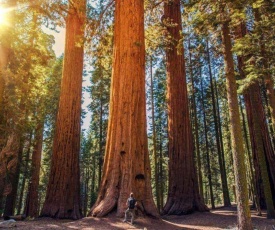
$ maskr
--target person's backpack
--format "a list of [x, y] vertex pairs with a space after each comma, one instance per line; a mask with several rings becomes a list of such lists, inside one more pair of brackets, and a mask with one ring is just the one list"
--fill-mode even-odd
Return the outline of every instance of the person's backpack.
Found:
[[134, 209], [135, 207], [136, 200], [134, 198], [130, 198], [129, 201], [129, 209]]

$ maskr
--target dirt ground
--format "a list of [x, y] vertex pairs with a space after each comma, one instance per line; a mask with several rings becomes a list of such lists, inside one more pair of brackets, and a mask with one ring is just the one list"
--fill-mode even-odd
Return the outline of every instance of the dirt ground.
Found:
[[[65, 220], [59, 220], [48, 218], [40, 218], [33, 220], [18, 221], [13, 229], [31, 230], [48, 229], [64, 229], [101, 230], [120, 230], [124, 229], [155, 230], [174, 230], [183, 229], [202, 230], [233, 229], [237, 229], [237, 223], [236, 210], [235, 206], [230, 208], [220, 208], [204, 213], [199, 213], [197, 212], [189, 215], [179, 216], [165, 216], [160, 219], [154, 219], [138, 217], [133, 226], [128, 223], [123, 223], [121, 218], [119, 218], [114, 215], [110, 215], [104, 218], [99, 218], [87, 217], [77, 221]], [[254, 229], [263, 230], [275, 230], [275, 219], [266, 219], [266, 214], [264, 211], [262, 216], [256, 216], [256, 212], [252, 210], [252, 220]]]

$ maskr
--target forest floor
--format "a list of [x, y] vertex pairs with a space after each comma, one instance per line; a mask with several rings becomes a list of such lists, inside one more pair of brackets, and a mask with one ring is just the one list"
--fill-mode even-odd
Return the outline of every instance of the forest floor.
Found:
[[[126, 229], [133, 230], [131, 229], [148, 230], [176, 230], [180, 229], [193, 230], [198, 230], [237, 229], [237, 216], [236, 207], [227, 208], [223, 207], [222, 208], [218, 208], [209, 212], [202, 213], [196, 212], [190, 215], [176, 216], [165, 216], [160, 219], [154, 219], [138, 217], [135, 221], [135, 225], [131, 225], [128, 223], [123, 223], [122, 218], [119, 218], [114, 215], [109, 215], [104, 218], [87, 217], [77, 221], [65, 220], [59, 220], [48, 218], [39, 218], [34, 220], [16, 221], [16, 227], [9, 229], [32, 230], [32, 229], [39, 230], [39, 229], [46, 230], [72, 229], [93, 230], [122, 230]], [[257, 216], [255, 211], [252, 209], [252, 220], [254, 229], [263, 230], [275, 230], [275, 219], [266, 219], [266, 212], [263, 212], [263, 216]]]

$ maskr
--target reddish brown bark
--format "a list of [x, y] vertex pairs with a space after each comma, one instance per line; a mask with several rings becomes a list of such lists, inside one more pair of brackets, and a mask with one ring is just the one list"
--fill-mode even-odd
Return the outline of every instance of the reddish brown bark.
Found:
[[4, 197], [8, 196], [8, 199], [6, 199], [5, 210], [5, 215], [12, 215], [14, 210], [15, 205], [15, 201], [14, 197], [16, 198], [19, 173], [18, 157], [19, 153], [19, 140], [18, 135], [17, 135], [14, 130], [9, 136], [6, 144], [4, 148], [1, 150], [0, 155], [0, 197]]
[[110, 112], [106, 147], [102, 179], [99, 194], [96, 202], [91, 210], [90, 215], [101, 217], [115, 210], [118, 216], [123, 216], [126, 208], [125, 204], [130, 193], [133, 192], [141, 211], [147, 215], [159, 216], [153, 200], [151, 185], [150, 167], [147, 142], [146, 127], [145, 81], [145, 55], [144, 32], [144, 0], [123, 0], [121, 1], [115, 1], [115, 22], [114, 45], [114, 57], [110, 102]]
[[191, 124], [189, 114], [188, 101], [185, 71], [184, 52], [180, 34], [182, 30], [181, 21], [180, 0], [176, 0], [174, 1], [169, 1], [164, 4], [164, 13], [165, 17], [164, 22], [167, 28], [167, 36], [171, 36], [171, 41], [166, 51], [167, 59], [167, 80], [168, 116], [169, 154], [169, 179], [168, 198], [163, 210], [163, 214], [186, 214], [196, 210], [200, 211], [204, 211], [208, 210], [201, 199], [199, 193], [198, 184], [194, 160], [194, 150], [192, 137]]
[[[274, 179], [275, 173], [275, 164], [274, 153], [271, 142], [271, 139], [269, 135], [265, 112], [261, 98], [261, 94], [260, 83], [257, 81], [250, 84], [249, 88], [244, 94], [246, 108], [249, 126], [250, 136], [253, 156], [253, 160], [255, 172], [255, 179], [257, 192], [260, 202], [262, 208], [266, 207], [265, 197], [264, 192], [263, 181], [267, 185], [264, 187], [269, 187], [269, 182], [262, 179], [261, 172], [267, 163], [267, 168], [269, 175], [269, 179], [271, 187], [271, 192], [273, 193], [273, 197], [275, 197]], [[247, 32], [246, 28], [244, 23], [241, 23], [236, 30], [236, 37], [241, 38], [245, 36]], [[245, 78], [245, 71], [244, 73], [245, 64], [244, 63], [245, 57], [238, 57], [238, 67], [240, 71], [240, 74], [243, 79]], [[263, 161], [264, 165], [260, 166], [259, 154], [262, 152], [265, 156], [267, 162]], [[269, 167], [271, 164], [271, 168]]]
[[80, 193], [80, 179], [79, 164], [80, 142], [80, 127], [81, 105], [82, 82], [83, 60], [83, 43], [86, 7], [86, 0], [77, 0], [79, 1], [70, 2], [68, 15], [66, 21], [66, 30], [65, 49], [60, 99], [56, 125], [56, 130], [54, 138], [52, 159], [50, 175], [47, 190], [46, 199], [41, 214], [43, 216], [48, 216], [58, 218], [64, 218], [77, 219], [81, 218]]
[[41, 162], [42, 149], [43, 135], [43, 123], [39, 123], [36, 129], [36, 130], [34, 147], [32, 155], [31, 177], [29, 184], [29, 186], [26, 204], [25, 212], [26, 216], [35, 217], [37, 217], [39, 213], [38, 214], [39, 209], [38, 196], [39, 178]]

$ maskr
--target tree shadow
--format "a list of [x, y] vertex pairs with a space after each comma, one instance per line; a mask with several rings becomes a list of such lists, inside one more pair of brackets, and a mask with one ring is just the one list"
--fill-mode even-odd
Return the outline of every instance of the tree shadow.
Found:
[[[211, 212], [204, 212], [202, 213], [196, 212], [190, 215], [180, 216], [167, 216], [163, 217], [165, 222], [170, 223], [176, 224], [183, 227], [183, 229], [198, 229], [196, 230], [205, 229], [218, 229], [216, 228], [225, 229], [237, 229], [237, 211], [236, 207], [223, 207], [219, 208], [209, 211]], [[266, 213], [267, 212], [263, 211], [263, 216], [257, 216], [256, 210], [251, 210], [252, 218], [252, 224], [255, 229], [271, 230], [273, 225], [275, 224], [275, 220], [266, 219]]]

